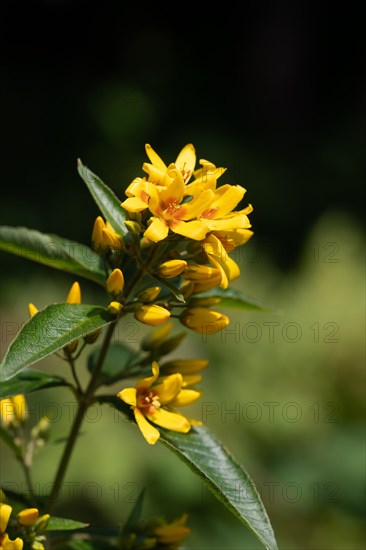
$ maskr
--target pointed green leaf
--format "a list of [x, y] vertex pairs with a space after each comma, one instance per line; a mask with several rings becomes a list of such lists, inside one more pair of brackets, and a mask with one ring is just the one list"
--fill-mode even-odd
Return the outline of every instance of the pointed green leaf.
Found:
[[94, 281], [104, 286], [106, 277], [102, 262], [101, 257], [90, 248], [88, 246], [53, 235], [44, 234], [24, 227], [18, 227], [0, 226], [0, 250], [20, 256], [25, 258], [48, 266], [60, 270]]
[[[252, 531], [268, 550], [277, 550], [277, 545], [271, 524], [259, 494], [253, 482], [243, 467], [234, 458], [222, 443], [217, 440], [206, 427], [193, 427], [189, 433], [183, 434], [159, 428], [161, 435], [159, 441], [171, 450], [189, 466], [191, 470], [203, 480], [221, 502], [241, 521]], [[130, 407], [114, 396], [100, 396], [99, 402], [107, 402], [131, 419], [132, 413]]]
[[0, 366], [0, 380], [8, 380], [26, 367], [52, 354], [74, 340], [98, 329], [112, 322], [116, 319], [108, 310], [99, 306], [79, 304], [63, 304], [52, 304], [33, 316], [22, 328], [11, 344]]
[[71, 530], [82, 529], [89, 526], [89, 524], [74, 520], [70, 519], [63, 518], [51, 516], [48, 522], [47, 526], [45, 530], [48, 531], [58, 531]]
[[51, 387], [62, 386], [69, 385], [63, 378], [32, 370], [28, 370], [20, 372], [14, 377], [2, 383], [0, 389], [0, 399], [19, 394], [26, 394], [38, 390]]
[[116, 232], [122, 236], [129, 233], [125, 224], [126, 216], [125, 212], [121, 204], [121, 202], [110, 188], [95, 174], [82, 164], [80, 158], [78, 161], [78, 172], [86, 184], [93, 198], [100, 209], [106, 220], [108, 220]]
[[[124, 377], [125, 378], [136, 373], [136, 368], [139, 373], [138, 367], [135, 367], [131, 373], [130, 365], [137, 362], [140, 357], [138, 352], [122, 343], [117, 342], [110, 345], [104, 361], [100, 377], [103, 384], [111, 384], [120, 378]], [[101, 347], [96, 347], [88, 357], [88, 371], [93, 372], [95, 364], [98, 360]]]
[[161, 434], [160, 441], [171, 450], [190, 467], [192, 471], [202, 478], [218, 499], [255, 534], [268, 550], [275, 550], [277, 546], [274, 534], [267, 514], [256, 487], [246, 471], [234, 458], [223, 444], [214, 437], [206, 427], [195, 427], [187, 434], [181, 434], [159, 428]]
[[145, 489], [142, 489], [140, 492], [138, 497], [128, 518], [123, 528], [122, 533], [127, 534], [134, 530], [133, 529], [137, 527], [139, 522], [142, 511], [143, 504], [145, 493]]
[[220, 302], [218, 306], [262, 311], [264, 312], [270, 310], [267, 308], [256, 299], [241, 292], [241, 291], [232, 288], [224, 289], [217, 287], [205, 292], [194, 295], [190, 301], [194, 303], [195, 298], [220, 298]]

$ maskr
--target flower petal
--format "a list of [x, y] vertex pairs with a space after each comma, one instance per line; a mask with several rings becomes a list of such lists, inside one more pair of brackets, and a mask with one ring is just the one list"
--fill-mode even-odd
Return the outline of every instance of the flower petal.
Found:
[[134, 414], [136, 422], [142, 434], [147, 442], [151, 445], [155, 444], [159, 438], [160, 434], [158, 430], [147, 421], [145, 417], [138, 408], [134, 408]]
[[126, 403], [130, 405], [135, 407], [137, 403], [136, 398], [136, 388], [125, 388], [118, 393], [117, 396]]
[[175, 373], [164, 378], [161, 383], [154, 385], [154, 391], [158, 394], [161, 405], [167, 404], [174, 400], [177, 397], [181, 390], [183, 381], [181, 373]]
[[212, 204], [211, 208], [217, 209], [217, 213], [215, 217], [219, 218], [223, 217], [233, 210], [242, 199], [246, 191], [247, 190], [239, 185], [234, 186], [232, 185], [225, 185], [216, 190], [215, 194], [217, 198]]
[[184, 205], [186, 213], [181, 219], [186, 220], [190, 220], [196, 218], [209, 207], [212, 203], [214, 196], [213, 190], [208, 189], [203, 191], [199, 190], [199, 192], [194, 195], [191, 201], [185, 202]]
[[177, 396], [168, 406], [175, 407], [189, 405], [193, 403], [199, 399], [201, 395], [201, 392], [196, 390], [190, 389], [184, 389], [180, 391], [180, 392]]
[[159, 366], [158, 364], [155, 360], [152, 364], [152, 369], [153, 375], [150, 377], [144, 378], [137, 382], [136, 387], [136, 388], [141, 389], [146, 389], [151, 387], [151, 385], [155, 382], [159, 375]]
[[208, 366], [208, 360], [190, 359], [177, 360], [179, 359], [168, 362], [161, 366], [161, 371], [168, 374], [171, 373], [179, 372], [183, 375], [192, 374], [198, 372]]
[[4, 503], [0, 503], [0, 536], [2, 535], [1, 534], [5, 533], [11, 514], [13, 508], [9, 505]]
[[161, 409], [155, 409], [155, 413], [147, 414], [147, 418], [159, 426], [170, 430], [175, 431], [182, 433], [187, 433], [191, 428], [190, 422], [182, 415], [159, 408]]
[[148, 157], [152, 164], [158, 168], [159, 168], [164, 171], [166, 171], [167, 167], [163, 161], [160, 157], [154, 150], [149, 143], [145, 145], [145, 150]]
[[211, 219], [213, 220], [203, 218], [210, 231], [230, 231], [238, 229], [242, 229], [247, 226], [247, 216], [239, 215], [229, 216], [219, 219]]
[[141, 199], [137, 197], [130, 197], [121, 203], [122, 207], [129, 212], [139, 212], [147, 208], [148, 208], [148, 204], [146, 202]]
[[178, 222], [171, 228], [176, 233], [191, 239], [200, 241], [204, 239], [208, 231], [207, 226], [202, 221], [197, 220], [186, 222], [182, 221]]
[[160, 218], [156, 218], [152, 217], [151, 220], [153, 220], [146, 231], [144, 233], [144, 237], [154, 242], [158, 242], [166, 238], [169, 232], [169, 228]]
[[195, 149], [193, 144], [187, 144], [180, 152], [175, 162], [175, 164], [178, 169], [182, 174], [185, 182], [188, 182], [194, 170], [196, 162], [196, 156]]

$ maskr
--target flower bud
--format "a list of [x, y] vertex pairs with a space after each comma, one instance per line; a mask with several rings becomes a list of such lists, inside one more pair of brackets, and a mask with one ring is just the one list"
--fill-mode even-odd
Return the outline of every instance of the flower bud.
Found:
[[39, 513], [37, 508], [30, 508], [22, 510], [18, 513], [17, 518], [18, 523], [21, 525], [28, 527], [32, 525], [37, 521]]
[[173, 325], [170, 321], [164, 325], [152, 331], [147, 335], [142, 338], [141, 344], [141, 348], [145, 351], [152, 351], [158, 349], [162, 343], [166, 341], [167, 337], [173, 329]]
[[189, 264], [185, 270], [183, 276], [185, 279], [195, 281], [200, 281], [215, 277], [220, 273], [218, 269], [208, 266], [201, 265]]
[[110, 248], [118, 250], [123, 250], [123, 241], [121, 236], [113, 230], [112, 226], [108, 223], [109, 222], [105, 223], [102, 217], [98, 216], [95, 221], [93, 229], [91, 241], [92, 241], [92, 248], [100, 254], [104, 255]]
[[157, 274], [164, 278], [172, 278], [176, 277], [182, 273], [186, 269], [187, 263], [186, 261], [178, 259], [174, 260], [169, 260], [163, 263], [158, 267]]
[[136, 221], [129, 220], [124, 222], [128, 230], [131, 234], [137, 235], [141, 233], [141, 225]]
[[74, 282], [72, 286], [71, 287], [66, 299], [66, 303], [69, 304], [80, 304], [81, 302], [81, 291], [80, 286], [78, 282]]
[[122, 310], [123, 307], [122, 304], [116, 301], [113, 301], [109, 304], [108, 309], [111, 313], [115, 315], [119, 315]]
[[143, 305], [137, 308], [134, 313], [135, 318], [141, 322], [151, 326], [157, 326], [163, 323], [169, 319], [170, 315], [170, 311], [160, 306], [154, 304], [152, 305]]
[[190, 300], [189, 305], [191, 307], [209, 307], [213, 305], [216, 305], [221, 302], [221, 298], [215, 297], [204, 297], [202, 298], [194, 297]]
[[84, 342], [88, 344], [93, 344], [98, 338], [101, 333], [101, 329], [98, 329], [85, 335], [83, 337]]
[[38, 309], [34, 304], [30, 303], [28, 305], [28, 309], [30, 317], [33, 317], [38, 311]]
[[124, 287], [124, 278], [123, 274], [121, 270], [117, 268], [113, 270], [111, 274], [109, 276], [106, 283], [107, 291], [115, 296], [118, 296], [122, 291]]
[[138, 297], [141, 302], [145, 303], [149, 303], [154, 301], [158, 296], [160, 294], [161, 288], [160, 286], [153, 286], [155, 287], [150, 287], [141, 292]]
[[123, 241], [120, 235], [113, 231], [113, 229], [108, 227], [108, 223], [106, 227], [102, 229], [102, 233], [103, 241], [106, 247], [110, 247], [110, 248], [118, 250], [122, 250], [123, 248]]
[[195, 307], [193, 308], [186, 308], [180, 316], [181, 323], [192, 330], [198, 333], [210, 334], [214, 334], [219, 331], [224, 329], [229, 323], [229, 318], [225, 315], [207, 308]]
[[37, 531], [42, 531], [46, 529], [49, 522], [50, 516], [50, 514], [45, 514], [41, 516], [40, 516], [37, 521], [35, 525], [36, 532]]

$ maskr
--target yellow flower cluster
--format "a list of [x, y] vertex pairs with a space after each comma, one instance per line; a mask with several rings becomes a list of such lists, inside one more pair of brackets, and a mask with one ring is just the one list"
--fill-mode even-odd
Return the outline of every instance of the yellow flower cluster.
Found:
[[[99, 216], [95, 221], [91, 239], [93, 248], [104, 257], [107, 268], [106, 287], [111, 299], [109, 309], [112, 314], [119, 316], [132, 312], [138, 321], [151, 326], [163, 325], [172, 315], [188, 328], [199, 333], [213, 334], [227, 326], [230, 320], [227, 316], [210, 308], [216, 303], [198, 302], [195, 296], [219, 286], [226, 290], [231, 281], [239, 277], [241, 269], [229, 255], [235, 248], [245, 243], [253, 234], [248, 216], [252, 210], [252, 205], [235, 211], [246, 191], [242, 186], [225, 184], [218, 186], [218, 180], [226, 170], [204, 159], [199, 160], [200, 167], [196, 168], [196, 153], [193, 144], [187, 144], [180, 152], [174, 162], [167, 165], [148, 143], [145, 150], [150, 161], [143, 164], [144, 177], [136, 177], [125, 191], [127, 197], [121, 204], [127, 217], [125, 224], [129, 232], [125, 241], [112, 227], [109, 223]], [[185, 299], [185, 310], [178, 315], [171, 311], [176, 305], [176, 300], [162, 291], [162, 287], [169, 288], [170, 280]], [[125, 285], [125, 277], [137, 273], [159, 282], [159, 286]]]
[[47, 513], [39, 518], [39, 512], [37, 508], [28, 508], [21, 510], [13, 521], [15, 529], [21, 536], [11, 539], [8, 534], [8, 530], [13, 509], [9, 504], [0, 501], [0, 550], [22, 550], [24, 545], [24, 540], [30, 543], [31, 550], [45, 550], [42, 543], [43, 537], [37, 535], [37, 530], [44, 530], [48, 523], [50, 517]]
[[[122, 202], [122, 207], [133, 215], [143, 212], [147, 213], [147, 227], [143, 234], [146, 239], [156, 243], [166, 239], [170, 232], [200, 242], [210, 264], [217, 270], [214, 274], [219, 275], [220, 285], [227, 289], [228, 282], [239, 276], [240, 272], [238, 267], [228, 254], [236, 247], [245, 243], [252, 236], [251, 225], [248, 216], [252, 211], [251, 205], [241, 210], [233, 211], [243, 198], [246, 190], [239, 185], [231, 185], [227, 184], [217, 187], [217, 180], [225, 172], [225, 168], [218, 168], [212, 163], [203, 159], [200, 160], [201, 168], [195, 169], [196, 161], [195, 147], [190, 143], [182, 149], [175, 161], [167, 166], [149, 144], [145, 149], [151, 163], [144, 163], [143, 168], [148, 177], [136, 177], [126, 190], [127, 199]], [[194, 179], [190, 182], [192, 175]]]

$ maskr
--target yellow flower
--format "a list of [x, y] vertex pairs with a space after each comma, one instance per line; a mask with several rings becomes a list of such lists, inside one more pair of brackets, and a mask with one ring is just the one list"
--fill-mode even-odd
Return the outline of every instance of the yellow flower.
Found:
[[180, 360], [176, 359], [163, 364], [160, 368], [160, 371], [163, 376], [176, 373], [180, 373], [183, 378], [183, 382], [182, 387], [186, 387], [194, 385], [198, 383], [202, 380], [202, 376], [198, 374], [202, 369], [206, 368], [208, 364], [208, 360]]
[[150, 181], [158, 185], [169, 186], [172, 180], [169, 181], [169, 168], [174, 167], [179, 170], [185, 183], [187, 183], [194, 171], [196, 160], [196, 155], [194, 146], [191, 144], [187, 144], [180, 152], [173, 165], [171, 164], [167, 167], [166, 165], [159, 156], [149, 144], [145, 144], [145, 149], [151, 163], [143, 163], [143, 169], [149, 176], [149, 181]]
[[8, 524], [12, 511], [12, 507], [9, 505], [0, 502], [0, 550], [22, 550], [23, 546], [23, 540], [18, 537], [14, 540], [10, 540], [8, 535], [6, 531]]
[[106, 283], [107, 290], [108, 292], [117, 296], [121, 293], [124, 287], [124, 277], [122, 271], [119, 269], [114, 269], [109, 276]]
[[112, 226], [109, 222], [105, 223], [102, 217], [98, 216], [95, 221], [93, 229], [91, 241], [92, 241], [92, 246], [94, 250], [101, 254], [105, 254], [109, 249], [123, 250], [123, 241], [121, 236], [113, 230]]
[[139, 300], [144, 303], [148, 303], [152, 302], [157, 298], [161, 291], [161, 287], [159, 286], [155, 286], [147, 288], [138, 295]]
[[202, 245], [210, 263], [216, 268], [218, 269], [221, 275], [221, 281], [220, 286], [223, 288], [227, 288], [230, 281], [234, 280], [240, 276], [240, 269], [234, 260], [229, 256], [220, 240], [215, 235], [211, 234], [203, 241]]
[[159, 367], [157, 363], [153, 361], [152, 368], [153, 376], [141, 380], [137, 383], [135, 388], [126, 388], [117, 394], [120, 399], [131, 406], [136, 422], [146, 441], [150, 444], [155, 444], [160, 436], [158, 429], [150, 423], [170, 430], [182, 433], [186, 433], [190, 431], [192, 423], [184, 416], [169, 409], [176, 407], [188, 405], [196, 401], [200, 396], [200, 392], [192, 389], [183, 389], [183, 376], [179, 373], [173, 374], [159, 380]]
[[158, 267], [157, 272], [161, 277], [166, 278], [173, 278], [181, 274], [185, 269], [187, 265], [186, 261], [178, 259], [173, 260], [169, 260], [163, 263]]
[[[161, 187], [148, 182], [144, 182], [144, 192], [146, 196], [146, 202], [143, 203], [140, 209], [148, 207], [152, 215], [149, 221], [149, 226], [144, 233], [144, 237], [154, 242], [159, 242], [168, 236], [169, 230], [180, 235], [188, 237], [195, 240], [202, 240], [206, 235], [208, 229], [204, 222], [197, 217], [207, 210], [211, 202], [214, 195], [212, 190], [204, 190], [200, 187], [193, 190], [191, 200], [185, 202], [185, 183], [181, 171], [173, 167], [170, 171], [172, 177], [172, 181], [168, 187]], [[122, 205], [126, 210], [136, 212], [136, 206], [132, 201], [136, 199], [132, 198], [123, 202]]]
[[28, 527], [32, 525], [37, 521], [39, 513], [37, 508], [28, 508], [28, 509], [24, 509], [18, 513], [17, 518], [18, 523], [21, 525]]
[[170, 550], [175, 550], [180, 547], [186, 537], [190, 534], [191, 530], [185, 525], [188, 518], [188, 514], [183, 514], [181, 517], [170, 523], [163, 521], [150, 528], [149, 535], [157, 538], [157, 543]]
[[229, 323], [229, 318], [225, 315], [207, 308], [197, 307], [187, 308], [179, 317], [183, 325], [198, 333], [213, 334], [225, 328]]
[[194, 284], [191, 290], [191, 294], [194, 294], [208, 290], [217, 286], [221, 284], [222, 280], [222, 275], [221, 271], [215, 267], [205, 266], [203, 265], [189, 264], [182, 276], [188, 281], [190, 281]]
[[170, 315], [170, 311], [158, 305], [153, 304], [151, 305], [142, 305], [137, 308], [134, 312], [134, 317], [141, 322], [148, 325], [153, 326], [157, 326], [163, 323], [169, 319]]
[[2, 422], [6, 425], [12, 425], [16, 426], [20, 423], [24, 423], [26, 419], [27, 413], [27, 406], [25, 396], [22, 394], [19, 394], [0, 400], [0, 415]]
[[34, 304], [30, 303], [28, 305], [28, 309], [30, 317], [33, 317], [38, 311], [38, 309]]
[[108, 309], [111, 313], [115, 315], [119, 315], [122, 310], [123, 307], [122, 304], [116, 301], [113, 301], [109, 304]]
[[80, 286], [78, 282], [74, 282], [72, 286], [71, 287], [66, 299], [66, 303], [69, 304], [80, 304], [81, 302], [81, 291]]

